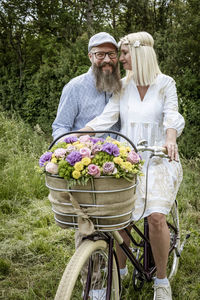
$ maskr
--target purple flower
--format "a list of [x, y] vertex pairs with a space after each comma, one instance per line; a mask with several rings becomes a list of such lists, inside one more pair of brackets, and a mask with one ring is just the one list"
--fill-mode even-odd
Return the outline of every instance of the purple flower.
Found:
[[129, 152], [127, 159], [127, 161], [131, 162], [133, 164], [139, 163], [141, 159], [140, 158], [139, 154], [138, 154], [133, 150]]
[[101, 171], [100, 173], [100, 169], [97, 165], [93, 164], [90, 164], [88, 167], [88, 174], [92, 175], [94, 177], [100, 177]]
[[64, 142], [69, 143], [73, 143], [77, 141], [79, 139], [75, 136], [68, 136], [70, 137], [66, 137], [64, 140]]
[[104, 142], [104, 139], [102, 138], [90, 138], [91, 142], [94, 144], [96, 144], [98, 142]]
[[104, 174], [111, 175], [113, 172], [115, 168], [115, 166], [113, 162], [107, 162], [103, 164], [103, 172]]
[[74, 166], [75, 163], [81, 161], [82, 157], [80, 153], [77, 151], [73, 151], [67, 156], [66, 161], [68, 161], [70, 165]]
[[40, 167], [43, 167], [45, 164], [46, 163], [50, 161], [52, 157], [53, 152], [52, 154], [52, 152], [47, 152], [45, 153], [40, 157], [39, 162]]
[[116, 156], [118, 156], [120, 153], [118, 146], [114, 144], [110, 143], [105, 143], [102, 147], [102, 151], [106, 152], [111, 155]]

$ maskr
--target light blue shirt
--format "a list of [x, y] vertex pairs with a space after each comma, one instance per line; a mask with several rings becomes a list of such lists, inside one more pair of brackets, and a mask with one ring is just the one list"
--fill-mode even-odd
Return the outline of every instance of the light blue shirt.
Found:
[[[108, 102], [111, 95], [110, 93], [98, 92], [95, 85], [95, 80], [91, 67], [87, 72], [73, 79], [67, 84], [64, 86], [60, 100], [59, 104], [56, 118], [52, 124], [53, 132], [52, 134], [54, 139], [70, 131], [78, 130], [84, 127], [90, 121], [103, 112], [105, 106]], [[119, 131], [120, 127], [120, 123], [119, 121], [110, 129], [112, 130]]]

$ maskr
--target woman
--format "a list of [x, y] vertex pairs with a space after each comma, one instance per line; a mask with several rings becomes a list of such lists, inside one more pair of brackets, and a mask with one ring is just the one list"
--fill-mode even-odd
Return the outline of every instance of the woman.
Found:
[[[166, 216], [169, 212], [174, 201], [179, 187], [182, 180], [182, 170], [180, 162], [178, 162], [178, 150], [176, 142], [176, 138], [180, 135], [184, 127], [184, 119], [178, 112], [178, 103], [176, 89], [174, 80], [170, 77], [161, 73], [153, 47], [154, 41], [151, 35], [146, 32], [131, 33], [120, 40], [120, 46], [121, 50], [120, 61], [127, 72], [126, 77], [122, 79], [122, 91], [118, 94], [113, 96], [105, 108], [102, 114], [87, 124], [82, 130], [107, 130], [117, 121], [120, 115], [121, 123], [121, 132], [127, 136], [137, 145], [138, 141], [142, 139], [146, 139], [149, 145], [158, 145], [166, 147], [170, 160], [158, 158], [154, 158], [149, 170], [148, 197], [147, 206], [143, 216], [148, 216], [150, 241], [157, 271], [154, 287], [154, 299], [172, 299], [170, 285], [166, 275], [166, 271], [170, 241], [169, 230], [166, 221]], [[137, 188], [137, 197], [133, 219], [136, 220], [141, 217], [144, 205], [145, 181], [144, 177], [142, 177]], [[120, 268], [125, 270], [125, 258], [121, 255], [120, 262]], [[149, 153], [142, 157], [147, 161]], [[146, 163], [143, 168], [145, 174]]]

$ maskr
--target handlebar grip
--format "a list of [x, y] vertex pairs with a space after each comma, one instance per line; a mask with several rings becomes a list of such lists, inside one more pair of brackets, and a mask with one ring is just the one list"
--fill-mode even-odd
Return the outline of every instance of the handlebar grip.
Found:
[[139, 146], [138, 145], [137, 150], [142, 152], [147, 151], [154, 153], [158, 152], [162, 152], [167, 155], [167, 149], [165, 147], [157, 146]]
[[164, 153], [165, 154], [167, 154], [168, 153], [166, 148], [164, 147], [160, 147], [160, 151]]

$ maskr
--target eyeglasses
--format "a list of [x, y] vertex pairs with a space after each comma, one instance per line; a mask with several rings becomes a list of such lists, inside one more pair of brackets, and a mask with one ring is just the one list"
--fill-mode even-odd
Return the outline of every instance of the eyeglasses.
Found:
[[108, 55], [110, 59], [114, 59], [117, 58], [117, 54], [118, 56], [117, 52], [113, 51], [114, 52], [92, 52], [92, 54], [94, 54], [96, 58], [96, 59], [101, 60], [105, 58], [106, 56], [107, 55]]

